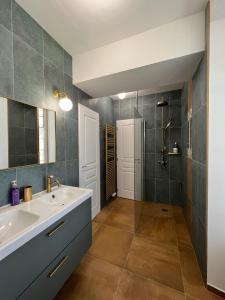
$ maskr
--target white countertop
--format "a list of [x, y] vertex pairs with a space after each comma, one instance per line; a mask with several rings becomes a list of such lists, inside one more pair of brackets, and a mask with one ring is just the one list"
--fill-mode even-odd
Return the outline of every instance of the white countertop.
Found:
[[[93, 192], [92, 190], [67, 186], [62, 186], [59, 188], [54, 188], [51, 193], [42, 192], [33, 196], [33, 200], [27, 202], [23, 202], [19, 205], [13, 206], [8, 205], [0, 208], [0, 220], [11, 214], [16, 215], [22, 212], [26, 217], [26, 213], [30, 213], [34, 220], [32, 224], [27, 226], [23, 229], [19, 231], [19, 227], [23, 228], [24, 222], [23, 218], [16, 220], [19, 224], [12, 224], [16, 228], [15, 233], [10, 227], [12, 222], [8, 222], [7, 226], [10, 231], [10, 238], [5, 238], [4, 227], [0, 222], [0, 261], [16, 250], [30, 240], [50, 226], [92, 196]], [[1, 241], [1, 231], [2, 229], [4, 236]]]

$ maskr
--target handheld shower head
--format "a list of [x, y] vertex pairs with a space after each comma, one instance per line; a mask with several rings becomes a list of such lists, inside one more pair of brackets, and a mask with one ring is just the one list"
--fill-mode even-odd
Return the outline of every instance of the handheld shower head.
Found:
[[165, 127], [165, 129], [166, 131], [169, 127], [173, 127], [175, 124], [173, 120], [171, 118], [168, 123]]

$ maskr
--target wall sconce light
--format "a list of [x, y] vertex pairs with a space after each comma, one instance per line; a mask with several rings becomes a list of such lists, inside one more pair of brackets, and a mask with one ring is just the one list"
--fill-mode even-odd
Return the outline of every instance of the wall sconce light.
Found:
[[53, 94], [54, 94], [55, 97], [59, 99], [59, 107], [64, 111], [69, 111], [73, 108], [73, 104], [71, 100], [72, 99], [69, 99], [66, 93], [62, 92], [58, 91], [60, 90], [55, 90]]

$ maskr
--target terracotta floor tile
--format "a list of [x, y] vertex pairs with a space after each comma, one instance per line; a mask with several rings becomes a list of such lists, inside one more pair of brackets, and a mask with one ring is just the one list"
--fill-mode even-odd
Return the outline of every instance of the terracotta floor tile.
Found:
[[173, 219], [164, 217], [163, 218], [159, 217], [151, 217], [142, 215], [139, 222], [139, 226], [136, 232], [139, 236], [139, 234], [154, 241], [168, 243], [173, 245], [177, 245], [177, 236], [175, 223]]
[[114, 299], [117, 300], [163, 300], [161, 299], [168, 300], [184, 300], [185, 298], [183, 294], [177, 291], [165, 286], [159, 284], [151, 280], [144, 278], [132, 273], [125, 271], [123, 271], [120, 279], [118, 288]]
[[206, 291], [205, 295], [202, 295], [203, 298], [201, 298], [193, 297], [187, 294], [185, 294], [185, 299], [188, 300], [222, 300], [225, 298], [222, 298], [206, 290]]
[[112, 207], [108, 207], [108, 206], [104, 208], [96, 215], [96, 218], [95, 216], [94, 221], [100, 223], [104, 223], [109, 216], [112, 211]]
[[106, 224], [112, 226], [114, 226], [120, 229], [129, 231], [134, 232], [135, 220], [135, 216], [132, 214], [118, 213], [120, 212], [113, 211], [106, 220], [105, 223]]
[[141, 275], [145, 277], [150, 278], [168, 286], [183, 292], [183, 287], [181, 271], [180, 267], [179, 254], [177, 247], [163, 243], [161, 244], [155, 242], [151, 242], [145, 239], [140, 238], [135, 236], [132, 242], [131, 248], [128, 255], [127, 259], [126, 268], [130, 271]]
[[192, 248], [185, 245], [184, 244], [180, 244], [179, 246], [181, 259], [181, 266], [183, 277], [183, 278], [185, 293], [193, 297], [206, 300], [219, 299], [223, 299], [208, 291], [205, 287], [203, 281], [195, 256], [194, 251]]
[[134, 206], [135, 218], [138, 220], [140, 217], [142, 213], [143, 207], [143, 202], [145, 201], [134, 201]]
[[[93, 243], [87, 254], [57, 296], [55, 300], [134, 300], [173, 300], [217, 300], [221, 298], [210, 292], [205, 288], [195, 256], [185, 219], [181, 207], [173, 207], [169, 205], [154, 203], [139, 202], [121, 198], [117, 198], [110, 202], [98, 215], [92, 223], [93, 237]], [[135, 233], [131, 232], [138, 223]]]
[[89, 248], [89, 253], [94, 256], [105, 260], [111, 263], [120, 266], [124, 266], [125, 262], [133, 237], [132, 233], [109, 226], [102, 225], [98, 232], [92, 245], [90, 249]]
[[98, 231], [101, 225], [101, 224], [94, 221], [92, 223], [92, 237], [94, 238], [95, 235]]
[[143, 208], [143, 202], [145, 201], [135, 201], [134, 208], [134, 216], [135, 224], [134, 222], [135, 230], [138, 228], [139, 223]]
[[176, 230], [178, 242], [180, 242], [189, 246], [192, 247], [192, 244], [191, 239], [189, 234], [188, 229], [186, 224], [178, 223], [180, 224], [176, 224]]
[[185, 218], [181, 207], [177, 206], [173, 206], [175, 207], [172, 207], [173, 213], [173, 217], [176, 223], [179, 224], [186, 224]]
[[121, 272], [120, 268], [107, 262], [89, 256], [85, 256], [78, 268], [77, 268], [56, 297], [55, 300], [112, 300], [118, 284], [118, 280], [120, 276]]
[[154, 218], [146, 215], [141, 215], [138, 226], [136, 230], [136, 235], [148, 238], [151, 238], [151, 234], [153, 229]]
[[144, 201], [134, 201], [135, 214], [139, 214], [139, 216], [142, 212], [144, 204]]
[[171, 206], [172, 212], [173, 210], [173, 215], [178, 215], [183, 214], [183, 210], [181, 206]]
[[175, 223], [173, 219], [169, 218], [163, 218], [156, 217], [154, 220], [153, 227], [151, 235], [151, 239], [161, 242], [167, 242], [172, 244], [177, 245], [177, 238], [176, 234]]
[[121, 213], [129, 214], [133, 214], [134, 216], [135, 210], [135, 202], [136, 201], [122, 198], [117, 198], [117, 199], [110, 202], [109, 206], [115, 211]]
[[153, 217], [166, 217], [166, 218], [174, 216], [173, 215], [173, 211], [171, 205], [161, 204], [150, 202], [145, 201], [143, 204], [142, 214], [145, 215]]

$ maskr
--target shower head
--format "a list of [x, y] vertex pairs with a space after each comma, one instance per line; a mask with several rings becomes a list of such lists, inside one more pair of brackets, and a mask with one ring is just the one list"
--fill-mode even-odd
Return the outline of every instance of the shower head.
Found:
[[165, 127], [165, 131], [166, 130], [170, 127], [173, 127], [175, 124], [172, 120], [171, 118], [168, 123]]
[[163, 107], [168, 105], [168, 102], [163, 100], [157, 102], [157, 107]]

